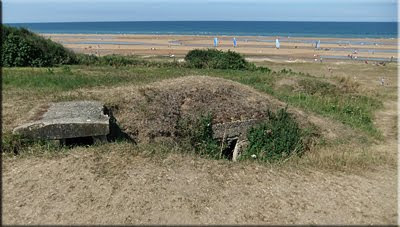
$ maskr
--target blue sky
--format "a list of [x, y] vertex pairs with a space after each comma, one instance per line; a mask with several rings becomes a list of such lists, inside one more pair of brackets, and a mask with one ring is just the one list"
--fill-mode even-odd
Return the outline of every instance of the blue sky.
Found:
[[191, 20], [229, 20], [252, 21], [373, 21], [377, 22], [384, 21], [397, 21], [397, 0], [391, 0], [124, 0], [15, 0], [3, 0], [3, 23], [33, 22], [66, 22], [89, 21], [168, 21]]

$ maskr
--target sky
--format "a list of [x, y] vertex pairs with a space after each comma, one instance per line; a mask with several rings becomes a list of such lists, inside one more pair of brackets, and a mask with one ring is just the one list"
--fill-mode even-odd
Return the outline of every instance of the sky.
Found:
[[211, 21], [215, 20], [236, 21], [333, 21], [376, 22], [397, 21], [397, 0], [3, 0], [3, 23], [55, 22], [124, 21]]

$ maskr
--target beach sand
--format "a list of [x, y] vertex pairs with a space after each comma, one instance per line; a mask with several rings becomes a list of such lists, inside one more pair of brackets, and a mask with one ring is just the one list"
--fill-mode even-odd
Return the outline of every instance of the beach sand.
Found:
[[[280, 49], [275, 49], [275, 41], [276, 37], [244, 36], [236, 37], [238, 46], [233, 48], [232, 36], [218, 36], [219, 40], [219, 45], [217, 49], [226, 51], [230, 49], [243, 54], [250, 59], [256, 60], [266, 58], [280, 60], [300, 60], [319, 61], [321, 58], [325, 60], [352, 60], [348, 55], [353, 55], [353, 60], [358, 60], [363, 59], [381, 61], [389, 61], [393, 55], [393, 60], [397, 60], [397, 53], [398, 49], [397, 44], [398, 39], [341, 38], [295, 37], [278, 37], [280, 41]], [[52, 40], [60, 43], [76, 52], [81, 53], [101, 55], [115, 54], [147, 56], [171, 56], [182, 57], [189, 51], [193, 49], [204, 48], [213, 48], [213, 36], [181, 35], [149, 35], [115, 34], [40, 34], [43, 36]], [[314, 46], [317, 40], [321, 41], [320, 49], [316, 50]]]

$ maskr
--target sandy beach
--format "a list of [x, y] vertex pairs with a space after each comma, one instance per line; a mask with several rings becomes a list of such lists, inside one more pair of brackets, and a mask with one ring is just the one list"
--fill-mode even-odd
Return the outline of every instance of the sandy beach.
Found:
[[[254, 60], [266, 58], [280, 60], [287, 60], [291, 61], [300, 60], [316, 61], [325, 60], [339, 60], [384, 61], [397, 61], [397, 43], [398, 39], [346, 38], [290, 37], [274, 37], [250, 36], [242, 36], [236, 37], [238, 47], [234, 47], [232, 42], [233, 36], [218, 36], [219, 40], [219, 44], [217, 48], [225, 51], [230, 49], [243, 54], [250, 59]], [[170, 56], [183, 57], [189, 50], [200, 48], [213, 48], [213, 40], [214, 36], [180, 35], [143, 35], [121, 34], [40, 34], [45, 37], [62, 44], [78, 53], [83, 53], [99, 55], [117, 54], [128, 55], [151, 56]], [[280, 49], [275, 48], [275, 38], [280, 39]], [[320, 40], [320, 49], [315, 49], [315, 42]]]

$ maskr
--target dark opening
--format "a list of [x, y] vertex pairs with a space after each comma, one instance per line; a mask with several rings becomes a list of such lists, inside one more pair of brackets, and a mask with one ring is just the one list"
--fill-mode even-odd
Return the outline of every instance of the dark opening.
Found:
[[64, 142], [63, 146], [64, 145], [69, 147], [82, 146], [90, 146], [94, 144], [94, 140], [92, 136], [88, 136], [90, 137], [84, 137], [68, 138], [61, 142]]
[[104, 114], [109, 116], [110, 120], [109, 121], [110, 132], [107, 136], [107, 140], [111, 142], [125, 140], [130, 141], [128, 142], [136, 143], [133, 138], [132, 138], [120, 128], [115, 117], [113, 115], [112, 110], [114, 109], [118, 109], [118, 107], [114, 107], [108, 108], [105, 106], [104, 105], [103, 112]]
[[225, 158], [229, 160], [232, 160], [233, 156], [234, 149], [237, 143], [238, 139], [231, 139], [226, 141], [227, 145], [225, 149], [224, 149], [222, 153]]

